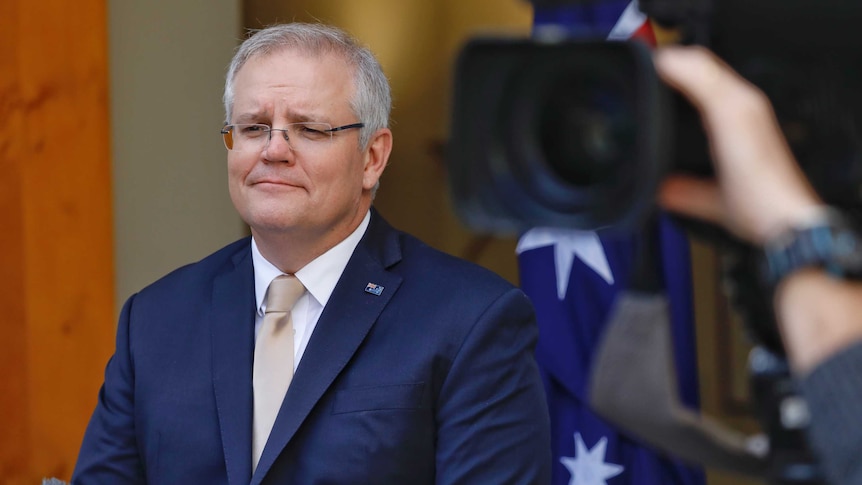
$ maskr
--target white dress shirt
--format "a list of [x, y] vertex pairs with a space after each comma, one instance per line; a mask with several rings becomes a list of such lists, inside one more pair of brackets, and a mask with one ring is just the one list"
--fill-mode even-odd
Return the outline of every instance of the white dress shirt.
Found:
[[[296, 370], [303, 354], [321, 314], [357, 245], [367, 229], [370, 219], [370, 210], [355, 230], [341, 242], [300, 269], [295, 275], [305, 287], [307, 291], [301, 296], [291, 311], [291, 317], [295, 331], [294, 346], [294, 370]], [[266, 292], [273, 279], [284, 273], [262, 256], [252, 237], [252, 255], [254, 274], [256, 306], [255, 325], [255, 341], [263, 321], [266, 306], [265, 301]]]

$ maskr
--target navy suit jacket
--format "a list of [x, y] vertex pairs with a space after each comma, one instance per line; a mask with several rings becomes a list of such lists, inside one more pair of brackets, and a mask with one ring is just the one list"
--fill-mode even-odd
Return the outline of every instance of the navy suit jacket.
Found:
[[[525, 295], [491, 272], [442, 253], [393, 229], [374, 210], [369, 228], [353, 254], [317, 324], [299, 364], [255, 473], [251, 469], [252, 411], [252, 371], [255, 303], [250, 238], [235, 242], [199, 262], [177, 270], [128, 299], [119, 320], [115, 353], [106, 367], [105, 380], [85, 436], [72, 480], [73, 484], [411, 484], [544, 484], [550, 481], [549, 423], [542, 385], [532, 356], [537, 334], [532, 308]], [[369, 282], [383, 287], [379, 295], [364, 291]]]

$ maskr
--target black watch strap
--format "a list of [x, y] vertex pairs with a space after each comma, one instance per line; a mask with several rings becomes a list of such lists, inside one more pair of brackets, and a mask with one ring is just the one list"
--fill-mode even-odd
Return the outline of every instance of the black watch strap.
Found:
[[809, 267], [820, 267], [830, 274], [839, 278], [860, 279], [862, 275], [862, 235], [849, 220], [833, 209], [824, 209], [821, 215], [809, 224], [788, 230], [764, 244], [761, 270], [765, 282], [770, 289], [774, 289], [785, 277], [798, 270]]

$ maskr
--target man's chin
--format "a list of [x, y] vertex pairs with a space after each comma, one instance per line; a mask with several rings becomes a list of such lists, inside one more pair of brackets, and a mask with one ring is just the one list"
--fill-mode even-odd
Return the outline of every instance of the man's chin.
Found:
[[271, 201], [264, 203], [245, 205], [244, 210], [238, 210], [241, 217], [250, 228], [255, 235], [278, 234], [286, 234], [298, 231], [309, 225], [305, 215], [309, 212], [302, 209], [303, 205], [290, 203], [280, 198], [277, 208]]
[[246, 220], [246, 222], [252, 230], [252, 234], [258, 237], [270, 235], [284, 235], [296, 233], [301, 230], [302, 226], [299, 221], [289, 218], [265, 218], [259, 217]]

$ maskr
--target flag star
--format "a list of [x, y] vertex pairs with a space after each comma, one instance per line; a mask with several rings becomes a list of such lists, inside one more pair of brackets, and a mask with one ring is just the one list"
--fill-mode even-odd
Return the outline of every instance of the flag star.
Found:
[[575, 432], [574, 436], [576, 449], [574, 457], [561, 457], [560, 461], [568, 470], [571, 476], [569, 485], [607, 485], [606, 480], [616, 476], [624, 471], [624, 466], [605, 462], [607, 442], [607, 437], [602, 437], [592, 449], [588, 450], [580, 434]]
[[614, 279], [600, 240], [596, 232], [557, 228], [534, 228], [523, 235], [519, 241], [516, 251], [518, 254], [531, 249], [554, 245], [558, 299], [563, 300], [566, 294], [573, 263], [576, 256], [592, 269], [610, 285], [614, 283]]
[[608, 40], [627, 40], [634, 36], [643, 25], [649, 21], [648, 16], [641, 12], [638, 1], [636, 0], [630, 2], [608, 35]]

